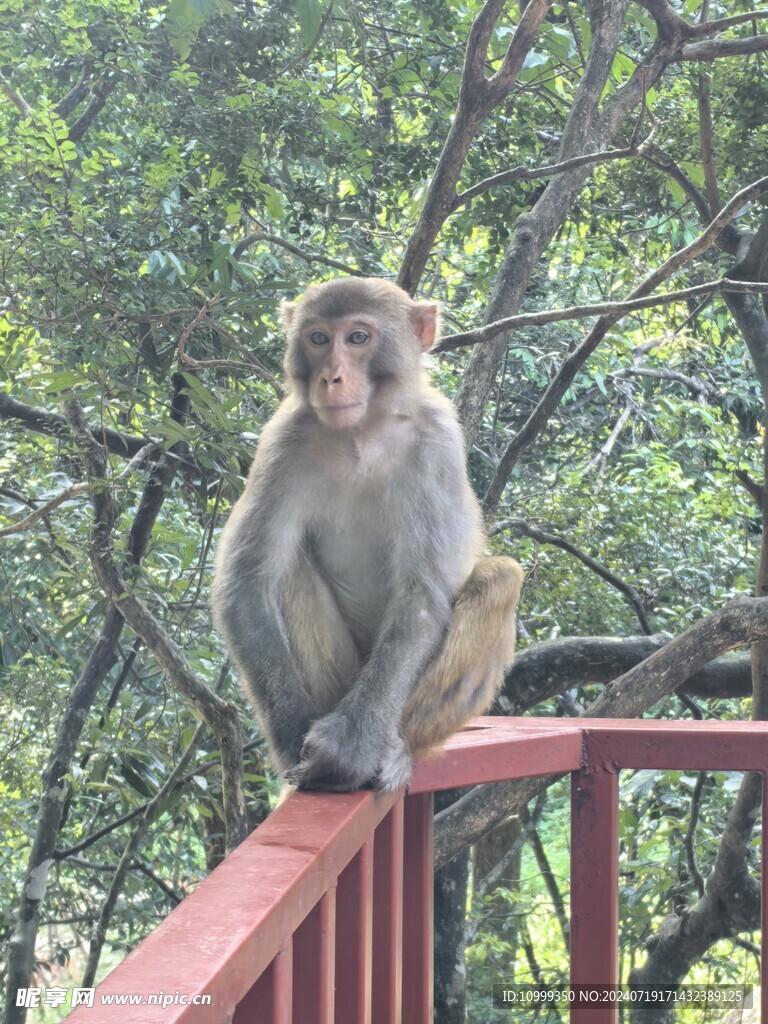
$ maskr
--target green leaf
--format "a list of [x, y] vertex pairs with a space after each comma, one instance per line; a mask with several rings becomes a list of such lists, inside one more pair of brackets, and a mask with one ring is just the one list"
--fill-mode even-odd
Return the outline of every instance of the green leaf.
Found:
[[294, 7], [298, 15], [301, 34], [305, 45], [309, 46], [315, 39], [319, 30], [323, 15], [323, 5], [317, 0], [294, 0]]

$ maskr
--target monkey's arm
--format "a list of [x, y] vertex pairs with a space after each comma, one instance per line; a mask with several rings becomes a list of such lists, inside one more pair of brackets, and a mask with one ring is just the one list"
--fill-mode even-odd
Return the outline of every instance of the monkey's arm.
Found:
[[318, 713], [308, 696], [289, 646], [280, 605], [281, 585], [298, 553], [303, 531], [299, 510], [284, 501], [285, 476], [271, 470], [267, 459], [257, 459], [249, 484], [227, 523], [217, 550], [213, 596], [213, 607], [216, 626], [235, 662], [255, 707], [275, 760], [281, 771], [298, 762], [304, 737]]

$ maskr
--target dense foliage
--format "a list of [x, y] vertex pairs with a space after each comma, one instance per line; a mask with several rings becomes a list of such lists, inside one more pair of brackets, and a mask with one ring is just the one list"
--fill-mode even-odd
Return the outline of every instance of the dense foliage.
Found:
[[[132, 590], [179, 644], [198, 678], [243, 707], [249, 821], [260, 820], [277, 788], [263, 761], [258, 734], [211, 627], [207, 599], [216, 533], [238, 493], [261, 427], [278, 402], [281, 352], [278, 303], [312, 281], [347, 272], [396, 277], [423, 212], [427, 190], [460, 99], [465, 45], [479, 2], [413, 0], [237, 0], [52, 0], [42, 8], [25, 0], [0, 0], [0, 224], [0, 697], [4, 727], [0, 742], [0, 941], [9, 940], [38, 822], [41, 773], [54, 746], [68, 697], [105, 630], [110, 605], [89, 559], [93, 513], [78, 445], [61, 413], [63, 402], [80, 403], [99, 442], [109, 443], [108, 481], [117, 512], [111, 543]], [[496, 533], [493, 546], [516, 554], [528, 573], [520, 620], [521, 647], [557, 637], [679, 633], [738, 593], [754, 591], [761, 539], [761, 512], [744, 480], [762, 480], [764, 402], [744, 335], [720, 294], [634, 312], [611, 329], [514, 466], [495, 516], [546, 531], [578, 549], [575, 554], [513, 525]], [[223, 826], [218, 747], [139, 637], [124, 628], [63, 778], [63, 809], [35, 953], [42, 979], [80, 977], [90, 936], [135, 821], [185, 750], [190, 760], [131, 862], [109, 920], [109, 958], [133, 946], [221, 857]], [[697, 237], [705, 224], [692, 193], [707, 193], [700, 118], [702, 89], [710, 97], [720, 201], [762, 176], [768, 145], [768, 64], [758, 50], [703, 63], [672, 62], [643, 98], [657, 129], [653, 152], [595, 164], [530, 275], [521, 312], [606, 301], [626, 296], [646, 273]], [[642, 961], [642, 943], [666, 913], [697, 900], [690, 849], [721, 834], [734, 786], [726, 777], [694, 778], [634, 779], [624, 814], [626, 963]], [[593, 39], [587, 6], [552, 3], [510, 93], [482, 123], [462, 165], [459, 191], [511, 167], [539, 168], [557, 162]], [[444, 220], [418, 289], [442, 301], [447, 334], [478, 326], [495, 288], [503, 251], [540, 201], [549, 177], [536, 176], [484, 191]], [[593, 321], [582, 318], [512, 331], [469, 456], [473, 483], [484, 494], [506, 448]], [[528, 976], [536, 963], [547, 981], [564, 971], [564, 936], [520, 914], [551, 899], [532, 864], [530, 836], [513, 882], [478, 891], [469, 952], [481, 993], [493, 979]], [[660, 31], [651, 4], [629, 3], [602, 92], [604, 107], [630, 82]], [[713, 247], [678, 273], [674, 288], [718, 278], [735, 263], [733, 253]], [[561, 875], [567, 871], [558, 823], [562, 799], [551, 792], [538, 835]], [[510, 3], [490, 34], [486, 73], [498, 69], [522, 13]], [[460, 350], [432, 362], [434, 381], [453, 398], [465, 377], [468, 353]], [[689, 21], [740, 14], [751, 5], [673, 1], [667, 10]], [[173, 452], [161, 507], [137, 547], [161, 453]], [[749, 716], [749, 702], [727, 693], [693, 707], [703, 717]], [[561, 679], [566, 707], [588, 705], [594, 681]], [[741, 209], [737, 226], [756, 232], [765, 213], [758, 199]], [[692, 792], [704, 802], [695, 843], [684, 844]], [[611, 145], [629, 147], [639, 112], [634, 108]], [[605, 566], [624, 589], [595, 574], [579, 553]], [[705, 877], [716, 848], [711, 841], [695, 855]], [[745, 40], [761, 27], [738, 23], [725, 36]], [[64, 500], [14, 532], [30, 513], [63, 494]], [[691, 713], [672, 697], [657, 713]], [[548, 699], [537, 711], [561, 714], [562, 701]], [[645, 614], [646, 629], [626, 595], [629, 586]], [[720, 966], [732, 956], [731, 944], [712, 953]]]

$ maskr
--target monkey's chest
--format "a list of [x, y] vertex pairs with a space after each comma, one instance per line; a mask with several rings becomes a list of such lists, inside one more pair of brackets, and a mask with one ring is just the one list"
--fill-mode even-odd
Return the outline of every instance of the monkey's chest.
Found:
[[353, 528], [322, 531], [311, 538], [310, 545], [317, 568], [328, 586], [343, 618], [350, 630], [358, 648], [363, 655], [369, 653], [374, 644], [390, 599], [389, 558], [385, 546], [375, 536]]

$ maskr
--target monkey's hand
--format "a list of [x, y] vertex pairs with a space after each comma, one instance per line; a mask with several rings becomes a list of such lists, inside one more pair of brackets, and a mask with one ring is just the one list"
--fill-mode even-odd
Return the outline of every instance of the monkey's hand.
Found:
[[363, 732], [343, 710], [338, 709], [313, 723], [305, 739], [299, 764], [285, 773], [285, 780], [299, 788], [341, 792], [347, 792], [372, 787], [393, 790], [405, 784], [410, 776], [410, 755], [396, 730], [377, 739], [369, 732]]

